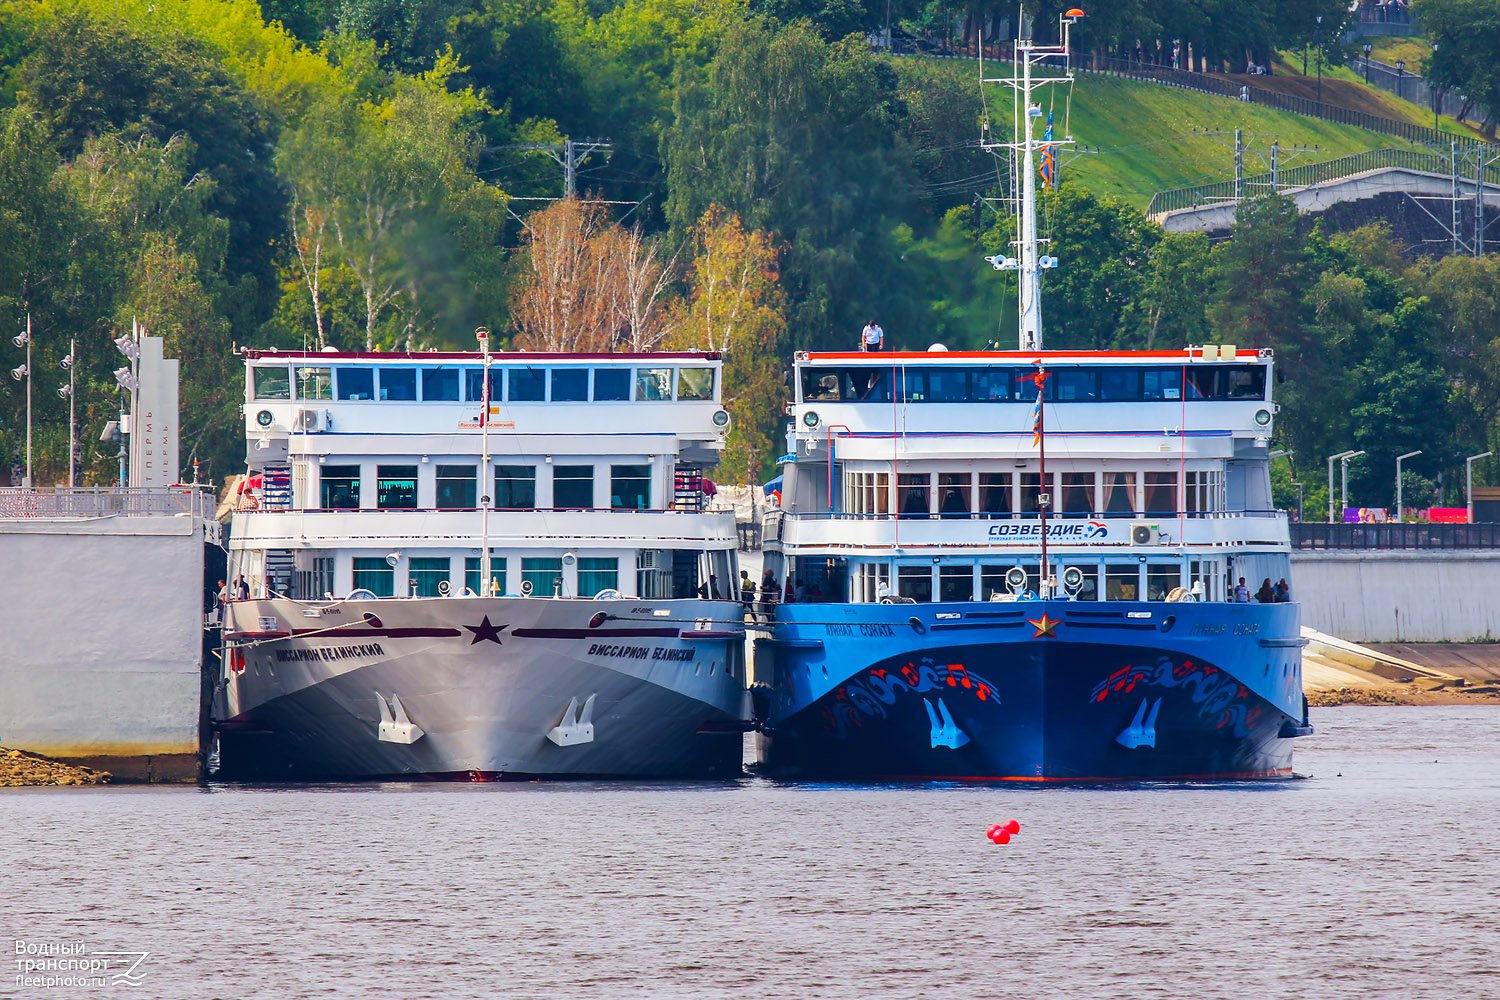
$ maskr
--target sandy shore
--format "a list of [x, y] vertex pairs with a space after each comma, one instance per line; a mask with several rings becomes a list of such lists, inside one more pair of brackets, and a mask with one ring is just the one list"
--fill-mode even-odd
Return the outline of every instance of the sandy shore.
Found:
[[69, 786], [103, 784], [111, 780], [110, 773], [61, 763], [48, 758], [18, 750], [0, 748], [0, 786], [24, 786], [47, 785]]

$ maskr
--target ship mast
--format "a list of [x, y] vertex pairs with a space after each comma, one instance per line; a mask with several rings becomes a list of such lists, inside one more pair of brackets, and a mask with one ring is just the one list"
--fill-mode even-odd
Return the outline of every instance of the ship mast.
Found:
[[[1017, 238], [1011, 243], [1018, 256], [998, 255], [986, 258], [996, 270], [1019, 271], [1019, 350], [1028, 351], [1041, 350], [1044, 344], [1040, 300], [1040, 271], [1057, 266], [1057, 257], [1039, 253], [1039, 247], [1048, 241], [1037, 236], [1036, 207], [1037, 154], [1047, 146], [1071, 145], [1072, 136], [1038, 141], [1034, 126], [1044, 113], [1032, 94], [1048, 85], [1074, 82], [1069, 58], [1071, 26], [1085, 15], [1074, 7], [1060, 16], [1060, 45], [1037, 45], [1030, 38], [1017, 37], [1011, 77], [985, 79], [981, 60], [981, 84], [1006, 84], [1013, 92], [1012, 142], [990, 142], [986, 131], [980, 146], [989, 151], [1008, 149], [1011, 161], [1011, 186]], [[1062, 76], [1034, 74], [1034, 68], [1049, 64], [1049, 60], [1062, 60]], [[1018, 11], [1018, 36], [1024, 35], [1024, 13]]]

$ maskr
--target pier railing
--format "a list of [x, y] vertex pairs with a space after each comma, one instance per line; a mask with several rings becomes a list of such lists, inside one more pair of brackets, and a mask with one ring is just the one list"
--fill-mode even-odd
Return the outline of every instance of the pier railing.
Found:
[[185, 514], [205, 518], [212, 517], [216, 506], [213, 494], [207, 489], [191, 486], [124, 488], [107, 487], [0, 488], [0, 519], [75, 518], [162, 516]]
[[1297, 523], [1290, 526], [1292, 547], [1297, 550], [1431, 550], [1500, 549], [1500, 523], [1463, 524], [1391, 523], [1384, 524]]

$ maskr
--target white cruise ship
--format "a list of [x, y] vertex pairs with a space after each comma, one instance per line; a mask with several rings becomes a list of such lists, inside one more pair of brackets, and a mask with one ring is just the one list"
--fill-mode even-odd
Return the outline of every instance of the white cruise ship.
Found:
[[493, 354], [477, 353], [246, 352], [245, 416], [249, 476], [232, 522], [224, 658], [214, 714], [222, 776], [252, 778], [718, 777], [740, 774], [745, 711], [742, 612], [735, 593], [737, 535], [732, 511], [715, 509], [704, 470], [717, 460], [730, 420], [720, 401], [721, 360], [717, 354], [581, 355]]

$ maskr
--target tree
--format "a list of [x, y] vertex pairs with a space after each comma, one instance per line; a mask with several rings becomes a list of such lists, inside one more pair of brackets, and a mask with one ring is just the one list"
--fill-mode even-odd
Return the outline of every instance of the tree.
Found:
[[615, 293], [601, 235], [608, 225], [603, 205], [564, 198], [529, 216], [523, 240], [525, 250], [524, 265], [512, 293], [512, 316], [520, 332], [515, 345], [523, 350], [589, 353], [607, 351], [614, 332], [607, 325], [616, 312]]
[[1142, 347], [1147, 350], [1184, 346], [1196, 339], [1203, 339], [1208, 327], [1204, 297], [1204, 282], [1211, 269], [1212, 245], [1206, 233], [1168, 233], [1148, 252], [1144, 279], [1135, 298], [1126, 309], [1125, 321], [1129, 334], [1119, 342], [1121, 347]]
[[1303, 298], [1310, 286], [1304, 241], [1297, 232], [1297, 210], [1288, 198], [1268, 196], [1244, 200], [1238, 209], [1231, 239], [1217, 250], [1211, 279], [1214, 303], [1208, 312], [1215, 331], [1226, 343], [1298, 351], [1303, 341]]
[[1434, 51], [1424, 70], [1427, 79], [1445, 91], [1451, 88], [1462, 92], [1471, 107], [1476, 103], [1487, 108], [1487, 115], [1479, 128], [1494, 139], [1500, 116], [1500, 0], [1417, 0], [1414, 11], [1421, 18], [1424, 30], [1434, 43]]
[[737, 215], [712, 205], [693, 229], [693, 258], [689, 268], [689, 288], [674, 341], [684, 349], [719, 351], [724, 355], [723, 400], [733, 422], [720, 466], [722, 476], [732, 481], [759, 481], [775, 456], [774, 442], [782, 399], [780, 345], [786, 329], [785, 298], [779, 284], [778, 253], [768, 232], [747, 230]]

